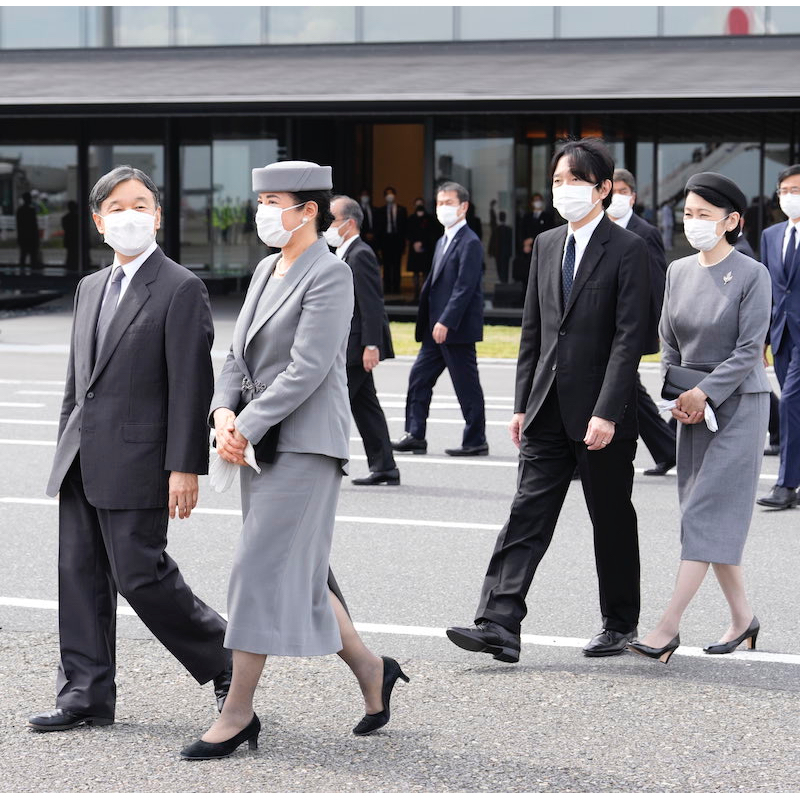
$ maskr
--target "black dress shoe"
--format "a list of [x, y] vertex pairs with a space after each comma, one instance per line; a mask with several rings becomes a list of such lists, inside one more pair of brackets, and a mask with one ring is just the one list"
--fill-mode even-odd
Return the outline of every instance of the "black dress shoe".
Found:
[[445, 449], [445, 453], [450, 456], [487, 456], [489, 453], [488, 443], [484, 443], [480, 445], [469, 447], [464, 446], [456, 448]]
[[638, 629], [636, 628], [628, 632], [621, 632], [608, 629], [604, 629], [590, 640], [583, 649], [583, 655], [590, 657], [598, 657], [618, 655], [624, 652], [628, 643], [638, 635]]
[[56, 709], [37, 714], [29, 718], [28, 725], [33, 729], [44, 732], [68, 730], [82, 725], [93, 726], [105, 726], [114, 724], [114, 719], [101, 717], [80, 712], [75, 712], [64, 709]]
[[407, 683], [411, 680], [404, 674], [397, 661], [389, 657], [382, 656], [384, 667], [382, 691], [383, 710], [374, 714], [366, 714], [353, 729], [354, 735], [364, 736], [386, 725], [390, 719], [390, 699], [396, 680], [401, 679]]
[[769, 444], [764, 450], [764, 456], [780, 456], [780, 446], [778, 445]]
[[230, 688], [232, 677], [232, 665], [220, 673], [213, 679], [214, 689], [218, 711], [221, 713]]
[[702, 648], [706, 654], [727, 654], [732, 652], [737, 649], [739, 645], [748, 640], [748, 649], [752, 650], [756, 650], [756, 640], [761, 627], [758, 618], [754, 617], [749, 626], [739, 637], [727, 642], [719, 642]]
[[399, 470], [395, 468], [391, 470], [383, 471], [370, 472], [368, 476], [361, 478], [356, 478], [352, 480], [352, 484], [363, 486], [388, 485], [393, 486], [400, 485], [400, 477]]
[[254, 714], [249, 724], [240, 732], [226, 741], [215, 743], [206, 742], [201, 739], [183, 749], [180, 755], [183, 760], [207, 760], [223, 758], [229, 756], [244, 742], [248, 741], [250, 750], [256, 750], [258, 737], [261, 727], [258, 717]]
[[637, 641], [628, 642], [627, 648], [636, 654], [659, 660], [663, 663], [666, 664], [680, 644], [680, 638], [678, 633], [668, 644], [661, 648], [654, 648]]
[[518, 663], [521, 646], [520, 636], [491, 621], [483, 620], [470, 627], [451, 627], [446, 630], [446, 634], [449, 640], [462, 649], [474, 652], [484, 652], [492, 654], [496, 660], [508, 663]]
[[798, 498], [796, 489], [775, 485], [774, 484], [769, 495], [757, 499], [757, 504], [776, 509], [788, 509], [797, 505]]
[[399, 440], [390, 442], [392, 449], [399, 452], [408, 452], [414, 454], [427, 454], [427, 441], [424, 439], [418, 439], [414, 437], [406, 431]]
[[653, 468], [644, 471], [643, 475], [652, 476], [663, 476], [677, 464], [674, 458], [669, 460], [657, 463]]

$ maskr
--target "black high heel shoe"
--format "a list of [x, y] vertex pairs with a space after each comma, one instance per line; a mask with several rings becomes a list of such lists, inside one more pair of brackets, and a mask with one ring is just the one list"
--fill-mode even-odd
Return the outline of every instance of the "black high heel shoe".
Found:
[[366, 735], [386, 725], [390, 719], [390, 698], [395, 684], [399, 677], [407, 683], [411, 680], [404, 674], [397, 661], [390, 657], [382, 656], [384, 668], [382, 692], [383, 710], [374, 714], [366, 714], [354, 728], [353, 733], [360, 736]]
[[668, 644], [661, 648], [655, 648], [646, 645], [637, 640], [628, 643], [627, 647], [633, 652], [640, 655], [659, 660], [665, 664], [668, 662], [672, 655], [680, 644], [680, 638], [678, 633]]
[[250, 750], [256, 750], [258, 737], [261, 729], [261, 724], [255, 713], [249, 724], [240, 732], [228, 740], [217, 743], [206, 742], [200, 739], [182, 750], [180, 755], [183, 760], [207, 760], [228, 757], [244, 742], [248, 741]]
[[740, 636], [733, 640], [726, 642], [720, 642], [703, 647], [704, 652], [708, 654], [725, 654], [730, 653], [737, 649], [739, 645], [748, 639], [748, 650], [756, 650], [756, 641], [760, 628], [760, 624], [757, 618], [753, 617], [749, 627]]

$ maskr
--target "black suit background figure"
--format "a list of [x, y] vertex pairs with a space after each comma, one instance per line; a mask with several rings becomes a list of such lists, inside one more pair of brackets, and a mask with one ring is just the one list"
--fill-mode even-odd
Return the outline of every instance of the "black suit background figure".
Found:
[[539, 193], [534, 193], [531, 198], [530, 207], [519, 219], [517, 227], [517, 251], [522, 250], [523, 245], [529, 241], [530, 248], [539, 234], [556, 227], [553, 211], [547, 209], [543, 195]]
[[337, 244], [337, 254], [350, 266], [353, 273], [355, 302], [346, 355], [346, 365], [351, 412], [364, 445], [370, 476], [354, 480], [355, 485], [399, 484], [399, 475], [391, 446], [387, 423], [378, 399], [372, 372], [380, 361], [394, 357], [389, 321], [384, 307], [378, 262], [373, 251], [359, 236], [359, 225], [363, 216], [357, 201], [345, 196], [336, 196], [330, 204], [334, 219], [329, 229], [335, 229], [339, 234], [334, 238], [326, 231], [326, 239], [330, 245]]
[[[68, 369], [57, 443], [47, 494], [59, 497], [59, 626], [61, 657], [57, 685], [56, 711], [33, 716], [29, 724], [40, 730], [60, 730], [82, 724], [111, 724], [116, 713], [115, 652], [117, 592], [122, 595], [157, 639], [174, 655], [200, 684], [215, 679], [215, 689], [227, 691], [230, 678], [230, 653], [222, 647], [226, 624], [222, 617], [195, 596], [166, 550], [169, 516], [188, 517], [197, 502], [197, 475], [208, 472], [207, 412], [213, 388], [212, 362], [213, 325], [206, 287], [190, 271], [167, 258], [154, 242], [160, 219], [157, 187], [142, 171], [119, 166], [98, 181], [89, 199], [98, 230], [112, 242], [112, 221], [130, 213], [154, 220], [149, 235], [137, 226], [135, 241], [127, 237], [128, 229], [116, 230], [114, 248], [143, 248], [134, 259], [116, 251], [115, 266], [88, 275], [78, 284]], [[126, 267], [135, 271], [124, 290], [118, 281]]]
[[[636, 187], [635, 178], [631, 172], [625, 169], [615, 169], [612, 201], [607, 213], [616, 223], [642, 238], [648, 248], [651, 295], [649, 315], [643, 355], [659, 352], [658, 326], [662, 310], [667, 263], [662, 238], [658, 229], [636, 214], [633, 210], [636, 204]], [[656, 406], [637, 373], [637, 409], [640, 437], [655, 461], [655, 466], [645, 471], [645, 475], [663, 475], [676, 464], [676, 426], [667, 422], [659, 413]]]
[[[584, 647], [585, 655], [602, 656], [620, 654], [636, 629], [640, 604], [637, 520], [631, 500], [637, 434], [636, 407], [636, 373], [642, 348], [650, 296], [647, 249], [642, 239], [615, 225], [604, 215], [602, 201], [610, 195], [614, 162], [604, 145], [596, 139], [563, 144], [551, 163], [556, 209], [576, 224], [541, 233], [534, 242], [523, 320], [511, 434], [520, 451], [517, 487], [509, 518], [499, 535], [485, 577], [473, 627], [448, 629], [448, 638], [464, 649], [491, 653], [501, 661], [519, 660], [521, 622], [528, 612], [525, 599], [536, 569], [548, 548], [577, 463], [593, 528], [603, 630]], [[574, 244], [566, 238], [574, 231]]]
[[384, 189], [385, 206], [375, 209], [375, 233], [382, 257], [384, 294], [396, 294], [400, 292], [401, 284], [401, 266], [406, 244], [407, 212], [406, 208], [397, 204], [397, 194], [394, 187], [389, 186]]
[[366, 188], [362, 188], [359, 194], [359, 204], [362, 211], [363, 217], [361, 228], [361, 238], [377, 253], [379, 249], [375, 228], [375, 218], [376, 210], [371, 201], [370, 191]]
[[506, 225], [506, 212], [500, 211], [498, 217], [498, 222], [493, 233], [492, 247], [491, 249], [496, 261], [498, 276], [500, 282], [504, 283], [508, 282], [509, 276], [509, 263], [511, 259], [513, 247], [513, 232], [510, 226]]
[[68, 209], [67, 213], [62, 216], [61, 221], [63, 232], [63, 243], [66, 251], [65, 268], [70, 271], [78, 271], [79, 267], [79, 227], [78, 204], [74, 201], [69, 201], [67, 205]]
[[407, 236], [409, 244], [407, 263], [407, 270], [413, 274], [414, 282], [414, 300], [418, 302], [421, 286], [431, 269], [436, 242], [442, 234], [442, 228], [434, 216], [426, 212], [424, 198], [415, 198], [415, 212], [409, 216], [407, 222]]
[[41, 266], [40, 241], [37, 212], [30, 192], [25, 192], [22, 196], [23, 203], [18, 208], [16, 212], [16, 224], [17, 240], [20, 252], [20, 266], [24, 266], [29, 258], [31, 268], [37, 268]]

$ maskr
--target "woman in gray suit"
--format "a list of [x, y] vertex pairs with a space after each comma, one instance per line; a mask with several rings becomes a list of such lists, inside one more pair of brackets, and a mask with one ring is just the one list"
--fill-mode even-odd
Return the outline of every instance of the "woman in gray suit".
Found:
[[[257, 266], [235, 328], [232, 347], [216, 385], [211, 410], [219, 457], [240, 465], [243, 527], [232, 567], [228, 595], [229, 620], [224, 645], [233, 651], [233, 678], [221, 715], [201, 739], [181, 751], [184, 759], [221, 758], [231, 754], [245, 740], [255, 749], [261, 725], [253, 710], [253, 697], [267, 655], [313, 656], [337, 652], [355, 674], [364, 697], [366, 714], [352, 732], [362, 736], [388, 723], [390, 694], [398, 678], [409, 681], [394, 659], [374, 656], [358, 637], [328, 563], [341, 478], [349, 457], [350, 410], [344, 358], [353, 310], [353, 279], [350, 267], [331, 253], [320, 232], [330, 224], [331, 168], [307, 162], [278, 162], [253, 171], [253, 188], [259, 200], [256, 222], [259, 237], [269, 246], [280, 248], [280, 253], [266, 258]], [[254, 446], [260, 473], [245, 463], [250, 446]]]
[[[684, 230], [690, 245], [701, 252], [673, 262], [668, 269], [660, 327], [663, 374], [671, 364], [709, 373], [693, 388], [680, 394], [671, 415], [680, 422], [677, 445], [678, 490], [681, 509], [681, 559], [673, 595], [658, 625], [641, 640], [629, 643], [630, 650], [666, 663], [681, 641], [678, 634], [681, 616], [704, 580], [710, 563], [730, 607], [731, 622], [721, 641], [703, 648], [707, 654], [730, 653], [745, 640], [753, 650], [760, 627], [745, 594], [741, 559], [752, 515], [768, 422], [770, 385], [765, 372], [762, 353], [770, 317], [771, 291], [769, 275], [764, 266], [734, 249], [746, 198], [734, 182], [716, 173], [700, 173], [690, 178], [685, 189]], [[703, 420], [706, 403], [713, 407], [719, 430], [713, 434]]]

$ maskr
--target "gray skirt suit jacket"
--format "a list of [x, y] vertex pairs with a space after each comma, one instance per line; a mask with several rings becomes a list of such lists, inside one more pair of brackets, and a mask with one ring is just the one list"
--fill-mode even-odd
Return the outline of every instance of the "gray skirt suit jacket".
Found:
[[328, 565], [341, 477], [349, 457], [350, 412], [345, 363], [346, 348], [354, 302], [352, 270], [331, 252], [322, 238], [316, 241], [295, 262], [282, 279], [272, 275], [278, 255], [269, 256], [257, 266], [235, 327], [232, 347], [216, 384], [210, 412], [224, 406], [235, 411], [246, 402], [235, 421], [236, 429], [255, 445], [280, 422], [276, 459], [272, 464], [260, 463], [261, 475], [249, 467], [241, 467], [243, 527], [233, 563], [228, 593], [228, 624], [225, 647], [269, 655], [325, 655], [342, 649], [338, 628], [328, 594], [328, 586], [341, 598]]
[[719, 428], [714, 434], [702, 423], [678, 426], [677, 453], [678, 488], [681, 511], [681, 559], [739, 565], [753, 512], [768, 422], [770, 385], [761, 358], [770, 317], [771, 291], [769, 275], [764, 266], [734, 249], [725, 259], [711, 267], [700, 266], [697, 254], [674, 261], [668, 268], [659, 333], [662, 343], [662, 377], [670, 363], [710, 373], [698, 384], [713, 405]]

